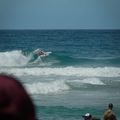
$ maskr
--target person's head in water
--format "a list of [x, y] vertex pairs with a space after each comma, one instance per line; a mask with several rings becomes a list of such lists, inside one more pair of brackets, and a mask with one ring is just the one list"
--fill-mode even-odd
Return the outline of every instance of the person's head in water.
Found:
[[92, 115], [89, 113], [87, 113], [81, 117], [85, 118], [83, 119], [86, 120], [92, 120]]
[[112, 110], [113, 106], [113, 104], [111, 103], [109, 103], [108, 108]]
[[17, 79], [12, 76], [7, 75], [3, 74], [0, 74], [0, 120], [36, 120], [35, 115], [34, 105], [33, 104], [31, 99], [22, 85]]

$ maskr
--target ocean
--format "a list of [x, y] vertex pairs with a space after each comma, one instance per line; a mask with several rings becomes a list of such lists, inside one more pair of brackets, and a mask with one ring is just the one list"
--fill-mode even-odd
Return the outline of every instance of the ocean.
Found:
[[[4, 72], [16, 76], [23, 85], [28, 92], [32, 99], [34, 103], [38, 120], [83, 120], [82, 115], [89, 112], [94, 116], [98, 118], [102, 118], [105, 110], [106, 110], [109, 103], [113, 103], [114, 107], [113, 109], [116, 114], [118, 120], [120, 120], [120, 30], [0, 30], [0, 73]], [[48, 56], [42, 57], [34, 56], [33, 51], [40, 48], [46, 52]]]

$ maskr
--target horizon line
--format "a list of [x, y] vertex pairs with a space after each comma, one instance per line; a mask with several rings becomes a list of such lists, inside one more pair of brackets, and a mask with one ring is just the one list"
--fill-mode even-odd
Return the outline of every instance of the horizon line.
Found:
[[120, 30], [120, 28], [118, 29], [113, 28], [109, 29], [108, 28], [98, 29], [91, 29], [87, 28], [89, 29], [85, 28], [80, 29], [76, 28], [72, 28], [70, 29], [64, 28], [59, 28], [55, 29], [49, 28], [45, 29], [47, 28], [41, 29], [36, 29], [32, 28], [34, 29], [21, 28], [20, 29], [18, 28], [19, 29], [13, 28], [1, 29], [0, 27], [0, 30]]

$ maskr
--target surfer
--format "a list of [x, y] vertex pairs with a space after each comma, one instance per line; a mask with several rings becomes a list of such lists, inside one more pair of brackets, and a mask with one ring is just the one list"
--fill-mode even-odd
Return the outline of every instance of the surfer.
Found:
[[112, 111], [113, 107], [113, 104], [111, 102], [108, 106], [108, 110], [104, 113], [103, 120], [117, 120], [116, 117], [115, 113]]
[[46, 53], [42, 50], [38, 48], [39, 49], [34, 50], [33, 53], [34, 54], [40, 56], [46, 56]]
[[42, 62], [41, 58], [44, 57], [45, 57], [49, 54], [48, 53], [38, 48], [39, 49], [37, 49], [33, 51], [28, 62], [28, 64], [31, 63], [29, 64], [33, 63], [37, 63]]

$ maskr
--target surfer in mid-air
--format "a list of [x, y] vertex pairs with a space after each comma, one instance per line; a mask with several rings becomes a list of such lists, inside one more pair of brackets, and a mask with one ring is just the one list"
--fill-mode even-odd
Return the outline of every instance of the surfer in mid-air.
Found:
[[46, 56], [46, 52], [45, 52], [42, 50], [38, 48], [39, 49], [37, 49], [34, 51], [32, 52], [36, 55], [41, 56]]
[[42, 58], [48, 56], [49, 54], [49, 53], [42, 50], [43, 49], [37, 48], [39, 49], [34, 50], [32, 53], [28, 62], [29, 64], [33, 63], [31, 64], [36, 63], [40, 62], [41, 63], [42, 62]]

